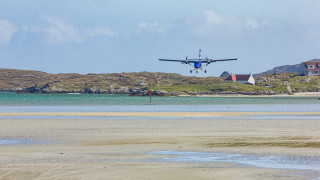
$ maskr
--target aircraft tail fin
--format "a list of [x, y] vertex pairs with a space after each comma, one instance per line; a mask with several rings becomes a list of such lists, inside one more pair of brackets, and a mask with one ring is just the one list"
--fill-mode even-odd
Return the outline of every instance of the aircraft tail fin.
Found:
[[199, 58], [201, 61], [201, 51], [203, 50], [199, 49]]

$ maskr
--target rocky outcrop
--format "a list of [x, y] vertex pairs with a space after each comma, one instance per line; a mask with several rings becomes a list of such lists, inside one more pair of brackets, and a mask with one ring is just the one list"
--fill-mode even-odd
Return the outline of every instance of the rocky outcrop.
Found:
[[192, 96], [207, 95], [250, 95], [254, 96], [263, 95], [275, 95], [280, 94], [272, 91], [259, 91], [255, 92], [239, 91], [226, 91], [216, 92], [210, 91], [212, 92], [188, 92], [188, 95]]
[[288, 94], [291, 95], [293, 94], [292, 91], [291, 87], [289, 83], [286, 83], [286, 86]]
[[220, 76], [221, 77], [225, 77], [225, 78], [230, 76], [230, 73], [228, 71], [224, 71]]
[[170, 94], [166, 91], [156, 90], [155, 91], [154, 90], [152, 94], [158, 96], [167, 96]]
[[103, 90], [99, 89], [86, 87], [83, 89], [74, 90], [70, 90], [59, 88], [50, 88], [50, 86], [51, 85], [47, 84], [46, 85], [42, 87], [38, 87], [37, 85], [22, 89], [17, 90], [13, 89], [6, 89], [1, 91], [9, 92], [28, 93], [71, 93], [91, 94], [130, 94], [130, 92], [127, 87], [126, 89], [125, 87], [119, 89], [117, 88], [107, 89], [109, 90], [101, 89]]
[[134, 87], [135, 88], [130, 88], [129, 90], [129, 94], [132, 96], [143, 96], [148, 95], [148, 90], [146, 88], [142, 88]]
[[[226, 82], [221, 77], [203, 77], [183, 76], [178, 74], [168, 73], [153, 73], [149, 72], [129, 73], [95, 74], [86, 74], [84, 75], [72, 73], [64, 74], [53, 74], [37, 71], [32, 71], [8, 69], [0, 69], [0, 92], [36, 93], [71, 93], [94, 94], [127, 94], [133, 96], [147, 96], [149, 89], [154, 89], [153, 96], [172, 96], [187, 95], [194, 96], [201, 95], [224, 94], [265, 95], [271, 95], [279, 93], [312, 92], [319, 91], [320, 87], [320, 77], [302, 77], [291, 74], [283, 74], [277, 73], [264, 75], [256, 78], [256, 85], [254, 86], [230, 82]], [[291, 92], [287, 87], [286, 82], [290, 83]]]
[[272, 69], [258, 74], [254, 74], [255, 78], [257, 76], [260, 76], [266, 74], [281, 73], [297, 73], [298, 71], [298, 67], [299, 69], [300, 64], [297, 64], [293, 65], [289, 65], [279, 66]]
[[[272, 69], [258, 74], [254, 74], [255, 77], [260, 76], [265, 74], [282, 73], [297, 73], [300, 65], [302, 63], [298, 63], [300, 64], [288, 65], [278, 66]], [[307, 62], [320, 62], [320, 59], [312, 59], [314, 60], [310, 60]]]

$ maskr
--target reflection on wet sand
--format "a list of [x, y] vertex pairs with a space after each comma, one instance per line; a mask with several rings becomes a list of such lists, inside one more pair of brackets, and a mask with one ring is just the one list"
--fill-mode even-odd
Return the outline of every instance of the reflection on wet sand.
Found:
[[[229, 119], [209, 118], [213, 113], [201, 113], [208, 118], [189, 119], [183, 116], [198, 116], [198, 114], [180, 112], [171, 114], [178, 118], [172, 118], [150, 113], [122, 114], [122, 116], [129, 115], [135, 115], [145, 117], [141, 118], [131, 116], [121, 119], [107, 118], [97, 119], [94, 113], [86, 119], [77, 119], [79, 113], [70, 113], [71, 119], [10, 119], [8, 114], [8, 119], [0, 119], [0, 139], [5, 140], [6, 145], [0, 145], [0, 179], [124, 179], [273, 179], [277, 178], [286, 179], [315, 179], [320, 177], [317, 167], [319, 167], [320, 119], [261, 119], [249, 118], [258, 113], [246, 113], [248, 118], [236, 119]], [[245, 117], [243, 113], [224, 113], [233, 117]], [[38, 140], [39, 138], [45, 142], [26, 142], [23, 140]], [[282, 113], [291, 116], [300, 116], [295, 113]], [[29, 117], [36, 117], [35, 113]], [[221, 112], [216, 116], [225, 114]], [[300, 113], [304, 116], [308, 113]], [[169, 151], [173, 149], [177, 151]]]

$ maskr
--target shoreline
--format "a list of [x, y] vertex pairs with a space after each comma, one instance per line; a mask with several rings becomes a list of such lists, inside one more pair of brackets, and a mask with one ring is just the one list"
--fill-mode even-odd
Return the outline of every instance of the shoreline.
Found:
[[[286, 93], [272, 94], [268, 95], [268, 94], [242, 94], [241, 93], [237, 94], [230, 93], [230, 94], [191, 94], [171, 95], [154, 95], [152, 96], [159, 97], [319, 97], [320, 99], [320, 92], [298, 92], [300, 93], [284, 94]], [[0, 95], [2, 93], [7, 93], [26, 94], [61, 94], [78, 95], [87, 94], [85, 93], [64, 92], [62, 93], [32, 93], [24, 92], [4, 91], [0, 91]], [[138, 95], [115, 93], [116, 94], [110, 93], [88, 93], [91, 94], [96, 95], [100, 94], [111, 95], [119, 95], [138, 96], [150, 96], [148, 95]], [[250, 93], [252, 92], [248, 92], [246, 93]]]
[[175, 117], [186, 118], [195, 117], [202, 118], [200, 117], [208, 118], [213, 117], [211, 118], [224, 117], [250, 117], [266, 115], [277, 116], [291, 115], [292, 116], [320, 116], [320, 112], [47, 112], [39, 113], [41, 112], [22, 113], [18, 113], [0, 113], [0, 116], [8, 116], [6, 117], [15, 116], [67, 116], [82, 117], [80, 116], [91, 117]]
[[236, 94], [221, 94], [203, 95], [179, 95], [176, 97], [319, 97], [320, 99], [320, 92], [304, 92], [306, 93], [302, 93], [284, 94], [266, 95], [254, 95]]

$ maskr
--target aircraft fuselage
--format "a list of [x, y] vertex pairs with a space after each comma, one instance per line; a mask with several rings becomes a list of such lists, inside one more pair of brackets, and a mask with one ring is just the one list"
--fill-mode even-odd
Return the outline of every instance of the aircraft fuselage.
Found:
[[202, 66], [202, 65], [201, 61], [197, 62], [194, 62], [194, 67], [195, 69], [203, 67]]

